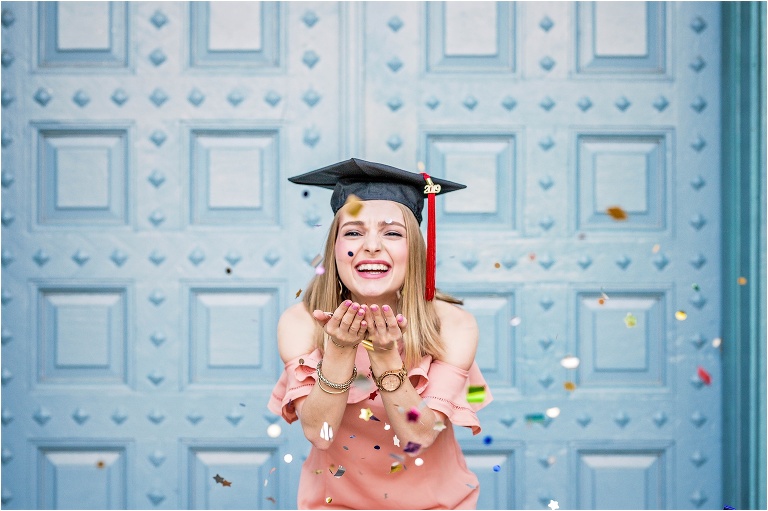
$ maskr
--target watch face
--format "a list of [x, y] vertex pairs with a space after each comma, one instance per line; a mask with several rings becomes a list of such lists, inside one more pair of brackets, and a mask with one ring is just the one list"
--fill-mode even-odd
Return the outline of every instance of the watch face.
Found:
[[397, 374], [386, 374], [381, 380], [381, 387], [388, 391], [392, 391], [396, 389], [401, 385], [401, 381]]

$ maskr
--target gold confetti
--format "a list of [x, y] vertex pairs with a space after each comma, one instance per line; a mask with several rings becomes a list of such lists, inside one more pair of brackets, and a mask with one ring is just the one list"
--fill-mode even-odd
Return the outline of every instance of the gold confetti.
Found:
[[687, 319], [687, 314], [686, 312], [682, 310], [679, 310], [675, 312], [675, 318], [680, 321], [683, 321]]
[[326, 500], [326, 503], [330, 504], [332, 502], [332, 498], [330, 497], [326, 497], [325, 502]]
[[741, 276], [737, 278], [737, 283], [742, 286], [747, 284], [747, 280], [745, 277]]
[[605, 299], [601, 297], [601, 298], [598, 299], [598, 304], [600, 305], [604, 305], [605, 301]]
[[570, 391], [574, 391], [576, 387], [574, 383], [570, 381], [566, 381], [565, 383], [564, 381], [564, 386], [565, 390]]
[[298, 298], [301, 294], [303, 290], [304, 289], [299, 289], [296, 293], [295, 297]]
[[631, 313], [627, 313], [627, 314], [624, 319], [625, 324], [627, 328], [637, 327], [637, 318]]
[[495, 268], [498, 269], [502, 266], [501, 265], [499, 262], [496, 262], [494, 265]]
[[401, 463], [397, 462], [394, 462], [391, 466], [390, 470], [390, 474], [401, 471], [404, 467]]
[[361, 408], [361, 411], [359, 417], [360, 418], [368, 422], [373, 415], [373, 414], [370, 408]]
[[313, 472], [317, 475], [319, 475], [323, 473], [323, 470], [321, 469], [317, 469]]
[[625, 210], [618, 206], [611, 206], [606, 209], [606, 213], [614, 219], [618, 221], [622, 221], [626, 220], [628, 216]]
[[363, 206], [363, 202], [359, 198], [353, 194], [352, 194], [346, 199], [344, 207], [347, 207], [347, 211], [352, 217], [356, 217], [359, 213]]
[[96, 464], [97, 468], [102, 469], [105, 467], [105, 462], [101, 460], [98, 460]]

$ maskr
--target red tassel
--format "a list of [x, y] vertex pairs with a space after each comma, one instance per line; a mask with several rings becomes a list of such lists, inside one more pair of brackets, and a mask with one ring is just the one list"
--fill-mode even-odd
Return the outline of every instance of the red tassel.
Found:
[[[428, 204], [427, 244], [426, 278], [425, 299], [432, 302], [435, 294], [435, 279], [436, 257], [436, 241], [435, 218], [435, 193], [429, 193], [427, 198]], [[422, 172], [423, 177], [431, 183], [430, 175]]]

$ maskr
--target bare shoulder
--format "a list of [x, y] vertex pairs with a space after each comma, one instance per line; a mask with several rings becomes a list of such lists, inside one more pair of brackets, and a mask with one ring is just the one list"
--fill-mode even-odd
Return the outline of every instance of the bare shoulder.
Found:
[[435, 299], [435, 308], [441, 323], [441, 335], [445, 348], [445, 354], [441, 357], [443, 361], [468, 370], [474, 361], [479, 338], [479, 331], [475, 317], [469, 312], [456, 305]]
[[296, 357], [307, 353], [313, 351], [315, 347], [314, 336], [315, 321], [302, 302], [290, 306], [284, 311], [279, 320], [277, 331], [279, 352], [283, 361], [286, 362]]

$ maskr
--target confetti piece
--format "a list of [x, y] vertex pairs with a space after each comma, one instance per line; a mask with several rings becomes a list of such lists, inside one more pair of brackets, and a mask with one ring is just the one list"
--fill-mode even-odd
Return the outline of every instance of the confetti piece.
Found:
[[405, 458], [399, 455], [394, 453], [390, 453], [389, 456], [402, 463], [405, 463]]
[[395, 446], [400, 447], [400, 442], [399, 438], [395, 435], [393, 438], [393, 442]]
[[747, 284], [747, 280], [745, 277], [741, 276], [737, 278], [737, 283], [742, 286]]
[[499, 472], [501, 469], [500, 465], [494, 465], [493, 467], [493, 471], [495, 472]]
[[712, 342], [712, 346], [715, 348], [719, 348], [720, 347], [722, 342], [721, 338], [714, 338]]
[[578, 235], [578, 239], [580, 240], [584, 240], [586, 238], [586, 234], [584, 233], [579, 233]]
[[374, 421], [381, 422], [380, 419], [378, 419], [375, 415], [371, 415], [370, 419]]
[[266, 497], [266, 501], [267, 500], [275, 504], [276, 504], [276, 499], [274, 497], [268, 496], [270, 497]]
[[315, 274], [317, 275], [321, 275], [325, 273], [325, 269], [322, 265], [318, 265], [315, 270]]
[[304, 289], [299, 289], [296, 293], [295, 297], [298, 298], [301, 294], [303, 290]]
[[554, 418], [558, 417], [560, 413], [560, 409], [557, 407], [553, 407], [546, 410], [546, 416], [550, 418]]
[[319, 475], [323, 473], [323, 470], [321, 469], [317, 469], [313, 472], [317, 475]]
[[600, 305], [604, 305], [605, 301], [605, 299], [603, 298], [599, 298], [598, 300], [598, 304]]
[[356, 217], [360, 212], [363, 206], [363, 202], [359, 198], [352, 193], [347, 199], [344, 206], [347, 207], [347, 211], [352, 217]]
[[530, 252], [528, 257], [530, 258], [528, 259], [532, 261], [536, 259], [536, 254], [532, 252]]
[[637, 327], [637, 318], [631, 313], [627, 313], [627, 314], [624, 319], [625, 324], [627, 328]]
[[699, 366], [697, 369], [697, 373], [699, 378], [707, 385], [711, 385], [711, 376], [703, 367]]
[[447, 428], [443, 421], [438, 420], [438, 421], [435, 422], [433, 429], [437, 431], [442, 431]]
[[105, 462], [101, 460], [98, 460], [96, 464], [97, 468], [102, 469], [106, 466]]
[[216, 483], [220, 483], [224, 481], [224, 478], [222, 477], [218, 474], [217, 474], [213, 477]]
[[723, 508], [723, 510], [735, 510], [735, 508], [727, 505], [724, 505]]
[[403, 451], [407, 453], [414, 453], [420, 450], [421, 448], [421, 444], [409, 441], [404, 448]]
[[469, 483], [465, 483], [466, 485], [467, 486], [472, 489], [476, 489], [478, 487], [475, 485], [473, 485]]
[[652, 249], [652, 251], [654, 254], [659, 252], [660, 248], [660, 246], [659, 244], [655, 244]]
[[231, 487], [231, 482], [225, 480], [225, 481], [222, 482], [222, 486], [229, 487]]
[[330, 497], [326, 497], [325, 501], [326, 501], [327, 504], [330, 504], [331, 503], [333, 499]]
[[390, 218], [384, 220], [385, 224], [387, 224], [388, 225], [393, 223], [393, 220]]
[[347, 253], [349, 257], [351, 257], [355, 254], [351, 251], [347, 251], [349, 252]]
[[519, 326], [521, 323], [521, 318], [517, 316], [513, 316], [510, 321], [510, 325], [514, 327]]
[[423, 463], [423, 459], [419, 458], [417, 458], [414, 460], [414, 464], [417, 466], [422, 466], [424, 462]]
[[525, 418], [527, 422], [544, 422], [546, 419], [545, 415], [540, 413], [536, 413], [538, 414], [526, 414]]
[[404, 467], [405, 466], [398, 462], [395, 462], [391, 465], [390, 470], [390, 474], [401, 471]]
[[467, 401], [470, 403], [482, 403], [485, 399], [485, 386], [469, 386], [467, 396]]
[[281, 426], [278, 424], [271, 424], [267, 429], [267, 435], [271, 438], [276, 438], [280, 436], [281, 434]]
[[579, 366], [580, 362], [579, 358], [571, 355], [566, 355], [560, 362], [563, 367], [567, 369], [575, 369]]
[[574, 391], [576, 387], [574, 383], [570, 381], [566, 381], [565, 383], [564, 381], [564, 386], [565, 390], [570, 391]]
[[502, 266], [501, 265], [499, 262], [495, 262], [497, 263], [494, 263], [494, 267], [497, 269], [498, 269]]
[[417, 164], [417, 170], [420, 172], [424, 172], [425, 170], [425, 166], [424, 162], [420, 161]]
[[614, 206], [606, 208], [606, 213], [610, 216], [615, 220], [619, 221], [623, 221], [627, 219], [627, 214], [625, 210], [618, 206]]
[[346, 471], [346, 469], [341, 465], [340, 464], [337, 468], [333, 465], [332, 464], [330, 469], [329, 469], [331, 473], [334, 477], [339, 478], [343, 476]]
[[692, 289], [695, 291], [700, 291], [700, 288], [698, 284], [694, 283], [692, 285]]
[[374, 449], [376, 450], [380, 450], [382, 448], [378, 445], [374, 445]]
[[491, 444], [493, 440], [491, 436], [490, 437], [489, 435], [484, 437], [483, 441], [485, 445], [489, 445]]
[[388, 430], [392, 427], [387, 423], [385, 423], [384, 430]]
[[312, 265], [310, 266], [317, 267], [323, 260], [323, 255], [319, 253], [318, 253], [313, 259], [310, 264]]
[[360, 418], [368, 422], [373, 415], [370, 409], [371, 408], [362, 408], [359, 417]]
[[284, 456], [284, 459], [285, 463], [291, 463], [293, 460], [293, 456], [289, 453]]
[[675, 318], [680, 321], [683, 321], [687, 319], [687, 314], [686, 312], [682, 310], [679, 310], [675, 312]]
[[419, 410], [415, 407], [411, 407], [411, 409], [406, 413], [406, 417], [409, 422], [417, 422], [421, 414]]
[[550, 504], [549, 502], [548, 506], [552, 511], [559, 509], [559, 505], [557, 501], [551, 500], [550, 499]]
[[333, 431], [331, 426], [326, 422], [324, 422], [320, 432], [321, 439], [322, 438], [327, 441], [331, 441], [333, 437]]

